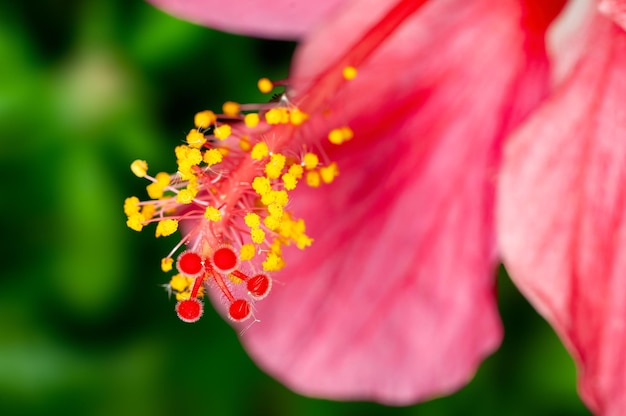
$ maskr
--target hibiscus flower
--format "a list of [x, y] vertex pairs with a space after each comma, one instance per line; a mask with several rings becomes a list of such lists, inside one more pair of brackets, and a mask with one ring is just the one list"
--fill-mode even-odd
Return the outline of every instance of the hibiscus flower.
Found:
[[[495, 301], [495, 272], [500, 256], [518, 287], [555, 328], [578, 363], [582, 399], [598, 414], [614, 415], [626, 413], [626, 283], [623, 248], [626, 238], [622, 184], [626, 178], [625, 113], [617, 100], [626, 95], [626, 1], [604, 1], [591, 11], [575, 63], [551, 85], [551, 61], [545, 47], [546, 31], [562, 10], [565, 0], [327, 1], [261, 1], [155, 0], [155, 4], [174, 14], [215, 28], [253, 35], [303, 39], [294, 59], [286, 94], [276, 103], [254, 106], [225, 105], [223, 114], [199, 113], [185, 149], [177, 149], [179, 176], [148, 177], [144, 161], [133, 164], [134, 173], [151, 179], [155, 205], [126, 201], [130, 228], [140, 229], [159, 212], [157, 234], [172, 234], [182, 220], [187, 250], [178, 257], [177, 268], [183, 275], [169, 285], [179, 296], [177, 311], [184, 320], [195, 321], [203, 311], [198, 297], [204, 287], [233, 322], [256, 317], [262, 322], [248, 328], [241, 341], [259, 365], [299, 393], [336, 399], [368, 399], [390, 404], [407, 404], [457, 390], [471, 378], [483, 358], [497, 348], [503, 336]], [[267, 253], [261, 271], [242, 265], [260, 251]], [[259, 88], [269, 92], [273, 84], [264, 79]], [[207, 208], [198, 215], [183, 205]], [[173, 257], [164, 258], [164, 269], [171, 268]], [[235, 293], [242, 286], [252, 300]], [[164, 190], [177, 195], [162, 202]], [[245, 110], [259, 110], [256, 116], [244, 115]], [[311, 187], [295, 187], [299, 179]], [[177, 218], [162, 219], [173, 210]]]

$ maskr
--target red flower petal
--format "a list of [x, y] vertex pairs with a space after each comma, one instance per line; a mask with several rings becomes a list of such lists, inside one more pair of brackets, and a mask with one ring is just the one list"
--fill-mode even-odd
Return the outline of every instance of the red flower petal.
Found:
[[[545, 56], [538, 39], [529, 40], [520, 28], [521, 11], [519, 1], [431, 2], [420, 16], [413, 16], [370, 61], [358, 69], [358, 76], [328, 102], [328, 113], [311, 115], [310, 126], [349, 125], [356, 133], [353, 140], [337, 148], [326, 148], [332, 160], [337, 161], [341, 172], [335, 183], [321, 189], [296, 191], [291, 210], [304, 218], [315, 243], [304, 252], [289, 251], [285, 271], [275, 275], [273, 294], [257, 305], [260, 323], [251, 327], [242, 339], [253, 357], [268, 371], [293, 388], [305, 394], [346, 399], [372, 399], [387, 403], [403, 404], [455, 390], [469, 380], [482, 359], [499, 345], [501, 334], [494, 297], [493, 179], [498, 165], [500, 140], [542, 97], [547, 76]], [[294, 76], [296, 89], [334, 60], [332, 55], [346, 49], [390, 5], [379, 1], [361, 2], [310, 40], [299, 54]]]
[[297, 0], [153, 0], [147, 0], [152, 4], [177, 17], [220, 30], [254, 36], [282, 39], [296, 39], [304, 35], [330, 15], [346, 1], [344, 0], [327, 0], [319, 1]]
[[599, 10], [611, 18], [625, 30], [626, 30], [626, 0], [601, 0], [599, 6]]
[[623, 107], [626, 93], [626, 33], [605, 19], [597, 18], [584, 55], [560, 92], [535, 115], [507, 146], [500, 179], [498, 233], [506, 265], [514, 281], [540, 312], [551, 322], [579, 364], [581, 396], [593, 411], [603, 415], [623, 415], [626, 410], [626, 263], [626, 112]]

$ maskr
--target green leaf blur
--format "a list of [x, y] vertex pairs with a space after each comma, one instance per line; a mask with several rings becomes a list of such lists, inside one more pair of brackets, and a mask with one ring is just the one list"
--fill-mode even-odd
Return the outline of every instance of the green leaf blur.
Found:
[[122, 206], [125, 196], [144, 195], [146, 183], [130, 174], [129, 163], [136, 158], [148, 159], [152, 172], [175, 169], [172, 151], [192, 125], [195, 111], [219, 108], [226, 99], [252, 103], [264, 99], [256, 90], [256, 80], [264, 75], [277, 80], [286, 76], [294, 45], [224, 34], [174, 19], [140, 1], [96, 0], [90, 2], [43, 0], [37, 3], [3, 2], [0, 7], [0, 165], [4, 188], [0, 213], [3, 238], [0, 307], [0, 415], [8, 415], [303, 415], [588, 415], [576, 394], [574, 365], [550, 328], [524, 301], [504, 274], [500, 277], [500, 302], [507, 334], [502, 349], [486, 361], [471, 384], [453, 396], [406, 408], [390, 408], [370, 403], [340, 403], [302, 397], [288, 390], [256, 367], [242, 349], [233, 330], [210, 309], [197, 325], [180, 323], [161, 285], [168, 279], [159, 269], [159, 259], [169, 252], [173, 239], [154, 239], [150, 227], [140, 235], [126, 228]]

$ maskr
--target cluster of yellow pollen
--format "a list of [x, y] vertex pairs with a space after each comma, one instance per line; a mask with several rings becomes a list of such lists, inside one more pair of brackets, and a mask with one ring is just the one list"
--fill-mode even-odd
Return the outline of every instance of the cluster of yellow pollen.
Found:
[[[167, 256], [160, 261], [163, 272], [177, 271], [165, 287], [178, 299], [177, 311], [180, 318], [191, 323], [203, 313], [198, 299], [205, 290], [218, 290], [229, 305], [230, 319], [243, 320], [250, 315], [250, 302], [263, 298], [272, 286], [268, 273], [281, 270], [285, 265], [283, 247], [293, 245], [304, 250], [314, 242], [307, 234], [304, 220], [295, 218], [289, 210], [290, 194], [303, 183], [311, 187], [332, 183], [339, 173], [337, 164], [326, 160], [322, 153], [298, 143], [299, 127], [309, 121], [309, 115], [292, 104], [284, 95], [279, 101], [260, 104], [224, 103], [221, 115], [208, 110], [197, 113], [194, 118], [195, 127], [186, 135], [186, 143], [175, 147], [177, 170], [174, 174], [160, 172], [153, 176], [149, 175], [147, 161], [137, 160], [130, 165], [134, 174], [149, 181], [146, 190], [150, 199], [142, 201], [135, 196], [125, 199], [124, 206], [128, 227], [138, 232], [151, 223], [156, 223], [155, 237], [172, 235], [180, 229], [182, 237]], [[328, 131], [328, 142], [337, 145], [350, 140], [353, 135], [349, 127], [341, 126]], [[265, 77], [257, 85], [262, 92], [269, 93], [275, 86]], [[346, 78], [356, 73], [348, 68]], [[281, 140], [286, 134], [290, 140]]]

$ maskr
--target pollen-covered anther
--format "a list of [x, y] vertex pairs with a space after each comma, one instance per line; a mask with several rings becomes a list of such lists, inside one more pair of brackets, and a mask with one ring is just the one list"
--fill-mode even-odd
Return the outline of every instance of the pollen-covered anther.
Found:
[[324, 183], [329, 184], [333, 182], [335, 177], [339, 176], [339, 170], [337, 164], [333, 162], [330, 165], [320, 168], [319, 172], [321, 178]]
[[180, 273], [186, 276], [194, 278], [199, 276], [204, 273], [204, 258], [197, 253], [192, 251], [183, 251], [178, 257], [176, 265], [177, 268]]
[[271, 189], [271, 185], [270, 180], [266, 177], [256, 176], [252, 182], [252, 187], [256, 192], [258, 194], [262, 196], [270, 193]]
[[277, 179], [281, 174], [286, 162], [286, 157], [279, 153], [275, 153], [270, 156], [270, 160], [265, 166], [265, 173], [269, 179]]
[[210, 257], [211, 265], [217, 273], [227, 274], [231, 273], [236, 270], [239, 265], [239, 259], [236, 252], [229, 246], [221, 246], [212, 253]]
[[255, 228], [251, 229], [250, 234], [251, 238], [254, 243], [259, 244], [263, 243], [265, 241], [266, 235], [264, 231], [260, 228]]
[[249, 302], [243, 299], [235, 299], [230, 305], [228, 311], [228, 315], [231, 320], [238, 322], [243, 321], [247, 319], [251, 316], [251, 307]]
[[289, 112], [286, 108], [278, 107], [277, 108], [273, 108], [269, 110], [265, 113], [265, 120], [268, 124], [273, 125], [282, 124], [286, 124], [290, 122], [290, 116]]
[[252, 228], [256, 228], [260, 227], [260, 218], [258, 214], [254, 213], [247, 213], [244, 218], [244, 221], [248, 227]]
[[161, 268], [163, 272], [168, 272], [172, 270], [173, 263], [173, 259], [170, 257], [166, 257], [161, 260]]
[[272, 282], [269, 276], [262, 274], [258, 274], [248, 279], [246, 283], [247, 289], [251, 297], [252, 297], [256, 300], [262, 299], [266, 297], [270, 291]]
[[272, 82], [267, 78], [262, 78], [258, 80], [257, 86], [260, 92], [264, 93], [265, 94], [269, 93], [273, 90], [274, 86]]
[[204, 152], [203, 156], [203, 160], [208, 166], [212, 166], [222, 162], [223, 158], [223, 154], [221, 153], [219, 149], [213, 148], [211, 148]]
[[177, 302], [175, 309], [178, 316], [182, 321], [189, 323], [193, 323], [199, 320], [203, 313], [203, 303], [199, 299], [195, 298], [189, 298]]
[[293, 125], [298, 126], [304, 123], [308, 118], [308, 114], [302, 111], [297, 108], [293, 108], [289, 113], [290, 123]]
[[194, 117], [194, 123], [197, 128], [202, 129], [207, 129], [212, 125], [216, 123], [217, 119], [215, 113], [209, 110], [205, 110], [196, 114]]
[[227, 124], [223, 124], [215, 128], [213, 135], [219, 140], [224, 140], [231, 136], [232, 132], [232, 130], [231, 126]]
[[156, 237], [164, 236], [168, 236], [172, 234], [177, 231], [178, 227], [178, 221], [174, 219], [165, 219], [158, 222], [155, 233]]
[[347, 66], [343, 68], [342, 74], [345, 80], [351, 80], [353, 79], [357, 76], [357, 72], [358, 73], [356, 68], [352, 66]]
[[345, 127], [336, 128], [330, 131], [328, 135], [329, 141], [333, 144], [339, 145], [353, 138], [354, 134], [351, 128], [344, 126]]
[[208, 206], [205, 211], [204, 216], [208, 220], [213, 222], [217, 222], [221, 220], [222, 218], [222, 214], [220, 210], [212, 206]]
[[249, 113], [244, 116], [244, 123], [245, 123], [247, 127], [252, 128], [256, 127], [259, 124], [260, 120], [259, 115], [256, 113]]
[[241, 107], [239, 103], [234, 102], [230, 101], [228, 101], [223, 104], [222, 109], [225, 115], [234, 117], [238, 115], [239, 115]]
[[253, 244], [249, 243], [242, 245], [241, 249], [240, 250], [240, 259], [243, 261], [250, 260], [255, 256], [256, 252], [256, 250]]
[[255, 144], [251, 151], [250, 157], [255, 160], [260, 160], [264, 158], [269, 155], [269, 150], [267, 144], [264, 142], [260, 142], [256, 144]]
[[308, 171], [306, 177], [306, 181], [309, 186], [312, 187], [316, 188], [320, 186], [321, 182], [321, 177], [319, 172], [317, 171]]
[[131, 170], [137, 177], [142, 178], [146, 176], [148, 168], [148, 165], [146, 161], [137, 159], [131, 163]]
[[187, 134], [186, 139], [188, 145], [194, 148], [201, 148], [206, 142], [206, 138], [205, 140], [204, 134], [195, 129], [193, 129]]
[[284, 173], [281, 178], [283, 181], [284, 188], [287, 190], [294, 190], [296, 187], [298, 182], [294, 175], [290, 173]]
[[302, 163], [304, 167], [308, 170], [310, 170], [314, 169], [318, 166], [319, 162], [319, 158], [316, 154], [308, 152], [302, 157]]

